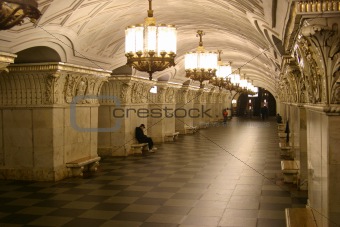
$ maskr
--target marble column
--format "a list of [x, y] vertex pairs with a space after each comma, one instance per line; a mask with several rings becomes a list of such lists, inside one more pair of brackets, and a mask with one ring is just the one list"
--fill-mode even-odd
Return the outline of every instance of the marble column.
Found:
[[156, 85], [157, 87], [157, 93], [155, 94], [150, 93], [149, 96], [150, 103], [149, 104], [149, 109], [150, 115], [147, 119], [148, 123], [147, 131], [149, 136], [152, 138], [155, 143], [160, 143], [165, 141], [165, 135], [169, 133], [175, 133], [175, 116], [178, 112], [176, 110], [176, 106], [175, 104], [176, 98], [175, 94], [180, 85], [171, 84], [171, 85], [166, 82], [159, 81]]
[[135, 128], [143, 123], [147, 126], [148, 97], [151, 88], [155, 83], [146, 79], [130, 76], [116, 75], [110, 77], [108, 83], [104, 84], [101, 93], [99, 112], [99, 128], [102, 129], [98, 134], [98, 154], [102, 156], [127, 156], [130, 149], [130, 145], [136, 143], [135, 136]]
[[184, 85], [179, 89], [177, 90], [176, 97], [176, 105], [177, 115], [175, 119], [175, 130], [179, 132], [181, 134], [185, 134], [186, 132], [185, 127], [192, 127], [193, 125], [193, 118], [191, 114], [191, 113], [193, 109], [195, 96], [196, 92], [188, 85]]
[[98, 103], [98, 95], [102, 85], [109, 75], [108, 71], [63, 63], [42, 63], [40, 64], [24, 64], [8, 66], [8, 72], [2, 72], [0, 76], [1, 93], [0, 104], [0, 121], [3, 129], [0, 135], [2, 143], [0, 147], [0, 178], [7, 179], [49, 181], [54, 181], [62, 179], [68, 176], [68, 171], [65, 163], [78, 159], [88, 157], [97, 157]]
[[318, 226], [334, 226], [334, 223], [340, 224], [340, 185], [339, 181], [340, 175], [340, 157], [339, 153], [340, 139], [340, 109], [338, 108], [332, 112], [321, 107], [310, 106], [306, 106], [307, 112], [307, 145], [308, 167], [308, 190], [309, 206], [316, 210], [314, 214], [317, 220]]
[[204, 117], [202, 114], [205, 102], [205, 93], [203, 88], [198, 89], [200, 90], [195, 91], [193, 99], [194, 102], [192, 110], [190, 116], [193, 120], [193, 126], [197, 127], [197, 128], [201, 127], [199, 126], [204, 123]]
[[307, 151], [307, 134], [306, 115], [306, 111], [302, 104], [292, 104], [289, 106], [290, 110], [290, 115], [289, 119], [290, 119], [291, 142], [292, 147], [294, 154], [294, 159], [300, 162], [299, 181], [299, 186], [300, 190], [308, 190], [308, 174]]

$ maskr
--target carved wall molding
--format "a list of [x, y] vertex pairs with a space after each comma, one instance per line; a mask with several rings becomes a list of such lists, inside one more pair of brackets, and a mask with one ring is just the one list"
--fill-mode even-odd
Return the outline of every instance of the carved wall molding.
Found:
[[176, 89], [172, 87], [168, 87], [166, 90], [165, 97], [165, 102], [168, 103], [175, 103], [176, 99], [175, 93], [176, 95]]
[[0, 72], [4, 71], [8, 71], [7, 66], [12, 63], [14, 63], [14, 59], [18, 56], [17, 55], [4, 52], [0, 52]]
[[194, 103], [194, 104], [198, 104], [202, 103], [202, 97], [204, 94], [203, 89], [201, 89], [193, 91], [193, 94], [192, 99]]
[[186, 104], [188, 99], [189, 89], [187, 88], [181, 88], [177, 90], [176, 95], [176, 104]]
[[107, 80], [108, 76], [110, 75], [108, 71], [61, 63], [50, 63], [46, 64], [38, 64], [16, 65], [12, 65], [8, 67], [8, 72], [2, 72], [0, 79], [0, 91], [1, 95], [0, 100], [0, 105], [5, 106], [30, 105], [43, 105], [68, 104], [72, 102], [76, 102], [79, 104], [94, 104], [98, 103], [98, 96], [103, 82]]
[[195, 103], [196, 96], [197, 90], [191, 90], [191, 89], [188, 91], [186, 103]]
[[[283, 69], [279, 84], [281, 101], [289, 102], [306, 103], [325, 106], [340, 103], [340, 47], [340, 37], [337, 23], [330, 23], [330, 20], [320, 18], [314, 21], [310, 20], [306, 20], [300, 31], [295, 47], [292, 58], [283, 62]], [[298, 66], [299, 70], [297, 70], [295, 64]]]
[[101, 93], [102, 98], [100, 100], [100, 105], [112, 105], [116, 103], [114, 102], [119, 102], [119, 104], [131, 104], [150, 103], [150, 92], [149, 92], [151, 88], [154, 84], [154, 82], [142, 78], [131, 76], [118, 76], [114, 75], [116, 76], [112, 76], [108, 79], [108, 83], [104, 83]]

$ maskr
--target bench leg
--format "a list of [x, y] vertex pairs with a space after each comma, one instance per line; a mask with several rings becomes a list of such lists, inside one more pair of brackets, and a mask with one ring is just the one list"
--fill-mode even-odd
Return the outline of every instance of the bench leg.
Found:
[[81, 177], [83, 176], [83, 172], [84, 168], [83, 166], [79, 167], [74, 167], [70, 168], [69, 173], [71, 177]]
[[91, 164], [89, 164], [89, 171], [94, 172], [96, 172], [98, 168], [99, 164], [98, 160], [97, 162], [95, 162]]

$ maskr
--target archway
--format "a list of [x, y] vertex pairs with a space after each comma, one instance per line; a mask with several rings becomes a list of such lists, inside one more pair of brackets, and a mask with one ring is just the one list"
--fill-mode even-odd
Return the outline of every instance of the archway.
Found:
[[261, 109], [264, 105], [267, 106], [268, 110], [268, 116], [275, 116], [276, 114], [276, 101], [274, 97], [268, 90], [261, 88], [259, 88], [258, 93], [255, 95], [250, 95], [243, 93], [238, 96], [239, 97], [234, 97], [237, 98], [236, 112], [236, 116], [243, 117], [260, 117], [261, 115]]
[[17, 53], [17, 57], [14, 61], [15, 64], [26, 63], [35, 63], [54, 62], [61, 62], [61, 59], [58, 53], [54, 50], [48, 47], [42, 46], [37, 46], [20, 51]]

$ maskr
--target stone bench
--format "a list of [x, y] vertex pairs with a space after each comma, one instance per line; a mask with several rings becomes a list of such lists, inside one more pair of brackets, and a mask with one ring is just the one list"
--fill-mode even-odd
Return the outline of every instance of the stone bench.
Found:
[[196, 132], [197, 131], [197, 127], [195, 126], [189, 126], [185, 125], [184, 127], [185, 131], [185, 134], [190, 134], [188, 133], [192, 134]]
[[143, 151], [146, 152], [150, 151], [149, 150], [149, 148], [148, 143], [139, 143], [137, 144], [131, 144], [131, 147], [130, 154], [143, 154]]
[[[279, 132], [278, 135], [279, 138], [287, 138], [287, 133], [283, 132]], [[289, 134], [289, 137], [291, 137], [291, 134]]]
[[284, 132], [286, 127], [286, 124], [278, 124], [278, 131], [280, 132]]
[[282, 158], [294, 159], [293, 158], [293, 152], [292, 145], [289, 143], [287, 143], [283, 141], [279, 143], [279, 146], [281, 150], [281, 154], [280, 154]]
[[285, 211], [286, 226], [289, 227], [317, 227], [317, 226], [312, 210], [309, 208], [286, 208]]
[[165, 136], [165, 141], [175, 141], [177, 138], [179, 134], [179, 132], [176, 132], [172, 133], [166, 133]]
[[78, 176], [82, 177], [84, 171], [88, 171], [93, 172], [97, 171], [97, 167], [99, 166], [99, 162], [101, 158], [101, 157], [96, 156], [98, 157], [87, 157], [72, 161], [66, 163], [66, 166], [69, 170], [69, 175], [72, 176]]
[[281, 169], [283, 174], [284, 182], [287, 183], [298, 183], [298, 175], [300, 167], [300, 165], [299, 161], [291, 160], [282, 160], [281, 163]]

